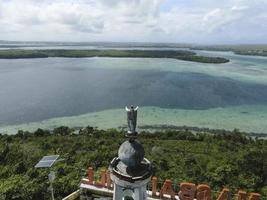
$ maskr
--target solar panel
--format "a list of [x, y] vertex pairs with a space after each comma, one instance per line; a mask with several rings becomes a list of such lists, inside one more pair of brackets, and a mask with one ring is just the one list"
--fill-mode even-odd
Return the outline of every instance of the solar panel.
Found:
[[40, 161], [54, 160], [55, 160], [60, 156], [58, 155], [52, 155], [50, 156], [44, 156]]
[[48, 168], [52, 166], [59, 156], [60, 155], [53, 155], [49, 156], [44, 156], [35, 166], [35, 168]]

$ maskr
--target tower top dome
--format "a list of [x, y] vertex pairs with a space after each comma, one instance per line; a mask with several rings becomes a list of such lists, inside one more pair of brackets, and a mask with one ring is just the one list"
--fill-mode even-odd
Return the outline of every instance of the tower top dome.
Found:
[[130, 168], [134, 168], [139, 167], [144, 158], [144, 154], [145, 154], [143, 146], [137, 141], [135, 140], [127, 140], [121, 145], [118, 152], [118, 156], [121, 162], [126, 166]]

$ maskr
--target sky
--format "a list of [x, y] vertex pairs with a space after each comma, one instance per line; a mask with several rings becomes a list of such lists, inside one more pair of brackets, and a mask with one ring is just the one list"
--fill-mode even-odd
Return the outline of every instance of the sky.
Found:
[[103, 41], [126, 42], [162, 42], [185, 43], [210, 44], [267, 44], [267, 0], [0, 0], [0, 40], [33, 41], [82, 41], [86, 42]]

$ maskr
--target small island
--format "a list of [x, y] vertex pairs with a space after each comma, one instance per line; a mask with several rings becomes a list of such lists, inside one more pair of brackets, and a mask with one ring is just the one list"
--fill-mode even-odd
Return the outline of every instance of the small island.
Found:
[[152, 58], [169, 58], [187, 61], [190, 61], [204, 63], [216, 63], [216, 64], [229, 62], [229, 60], [225, 58], [217, 57], [212, 57], [198, 56], [195, 52], [182, 50], [110, 50], [71, 50], [59, 49], [33, 50], [11, 49], [6, 50], [0, 50], [0, 59], [8, 59], [31, 58], [37, 58], [60, 57], [78, 58], [91, 57], [129, 57]]

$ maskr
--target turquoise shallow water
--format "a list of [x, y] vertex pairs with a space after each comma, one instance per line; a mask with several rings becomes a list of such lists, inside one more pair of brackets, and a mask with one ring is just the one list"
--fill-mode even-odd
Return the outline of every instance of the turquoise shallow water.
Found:
[[[203, 110], [193, 110], [171, 109], [164, 109], [156, 107], [140, 107], [138, 115], [138, 126], [151, 125], [157, 125], [194, 126], [207, 128], [232, 130], [236, 128], [246, 132], [267, 133], [267, 106], [254, 106], [244, 105], [242, 106], [236, 106], [225, 108], [218, 108]], [[23, 124], [0, 127], [0, 132], [5, 133], [15, 133], [19, 130], [26, 130], [33, 131], [37, 129], [37, 128], [52, 129], [60, 125], [65, 125], [71, 127], [84, 127], [88, 125], [105, 129], [113, 127], [115, 128], [119, 127], [126, 126], [126, 115], [124, 109], [113, 109], [85, 114], [76, 116], [55, 118], [50, 119], [39, 122], [27, 123]]]
[[102, 128], [113, 128], [120, 127], [126, 124], [124, 109], [125, 105], [133, 104], [141, 106], [139, 118], [139, 125], [160, 125], [193, 126], [233, 130], [235, 128], [250, 132], [267, 133], [266, 123], [267, 119], [267, 58], [262, 57], [234, 55], [230, 52], [197, 51], [199, 55], [220, 56], [228, 58], [232, 61], [225, 64], [205, 64], [168, 59], [134, 58], [59, 58], [37, 59], [0, 60], [0, 133], [15, 133], [18, 129], [29, 130], [34, 130], [38, 128], [52, 128], [62, 125], [77, 127], [90, 125]]

